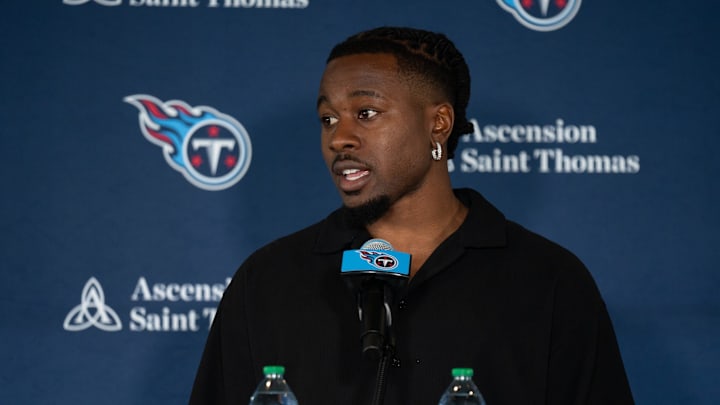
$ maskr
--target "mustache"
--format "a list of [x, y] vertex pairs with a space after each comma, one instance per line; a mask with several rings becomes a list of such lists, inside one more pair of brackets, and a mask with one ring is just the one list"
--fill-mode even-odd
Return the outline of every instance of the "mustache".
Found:
[[343, 161], [350, 161], [355, 162], [367, 167], [370, 167], [370, 164], [350, 154], [344, 153], [340, 153], [342, 154], [337, 154], [333, 160], [332, 165], [333, 166], [337, 163]]

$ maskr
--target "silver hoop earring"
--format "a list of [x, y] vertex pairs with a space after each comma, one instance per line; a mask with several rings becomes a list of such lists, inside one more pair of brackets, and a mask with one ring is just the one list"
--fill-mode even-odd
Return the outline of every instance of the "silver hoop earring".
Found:
[[433, 160], [438, 161], [440, 161], [442, 157], [442, 153], [443, 153], [441, 144], [438, 142], [436, 142], [436, 148], [431, 151], [433, 152], [431, 152]]

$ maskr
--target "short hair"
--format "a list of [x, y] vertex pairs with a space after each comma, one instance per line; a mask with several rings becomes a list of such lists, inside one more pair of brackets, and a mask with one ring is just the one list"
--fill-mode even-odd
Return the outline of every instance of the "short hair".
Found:
[[473, 132], [473, 124], [465, 117], [470, 95], [470, 78], [469, 69], [462, 54], [444, 34], [418, 29], [402, 27], [380, 27], [353, 35], [335, 46], [330, 53], [327, 62], [340, 57], [364, 53], [389, 53], [396, 57], [402, 74], [419, 77], [424, 83], [441, 91], [453, 107], [455, 116], [454, 126], [447, 142], [448, 157], [452, 158], [461, 135]]

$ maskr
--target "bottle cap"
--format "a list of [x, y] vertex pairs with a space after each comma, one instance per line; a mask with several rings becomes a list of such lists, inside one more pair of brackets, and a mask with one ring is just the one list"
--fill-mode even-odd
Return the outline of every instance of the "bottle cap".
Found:
[[455, 377], [462, 377], [460, 376], [467, 377], [472, 377], [474, 374], [474, 370], [471, 368], [453, 368], [451, 372], [452, 376]]
[[263, 371], [265, 375], [272, 374], [276, 374], [283, 375], [285, 371], [285, 370], [284, 366], [276, 365], [268, 365], [263, 368]]

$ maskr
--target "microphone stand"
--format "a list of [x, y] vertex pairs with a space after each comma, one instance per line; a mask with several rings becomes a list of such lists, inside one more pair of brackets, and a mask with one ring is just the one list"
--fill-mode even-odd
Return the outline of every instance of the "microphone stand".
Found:
[[387, 379], [386, 376], [389, 362], [394, 353], [394, 345], [389, 344], [384, 347], [382, 356], [379, 361], [374, 394], [373, 395], [371, 405], [383, 405], [387, 383]]
[[361, 317], [364, 325], [364, 332], [361, 338], [364, 355], [372, 360], [379, 360], [374, 393], [372, 399], [371, 405], [383, 405], [387, 382], [387, 373], [389, 362], [395, 353], [395, 349], [391, 330], [392, 318], [389, 304], [392, 300], [392, 292], [387, 284], [376, 279], [371, 279], [364, 283], [365, 294], [363, 294]]

